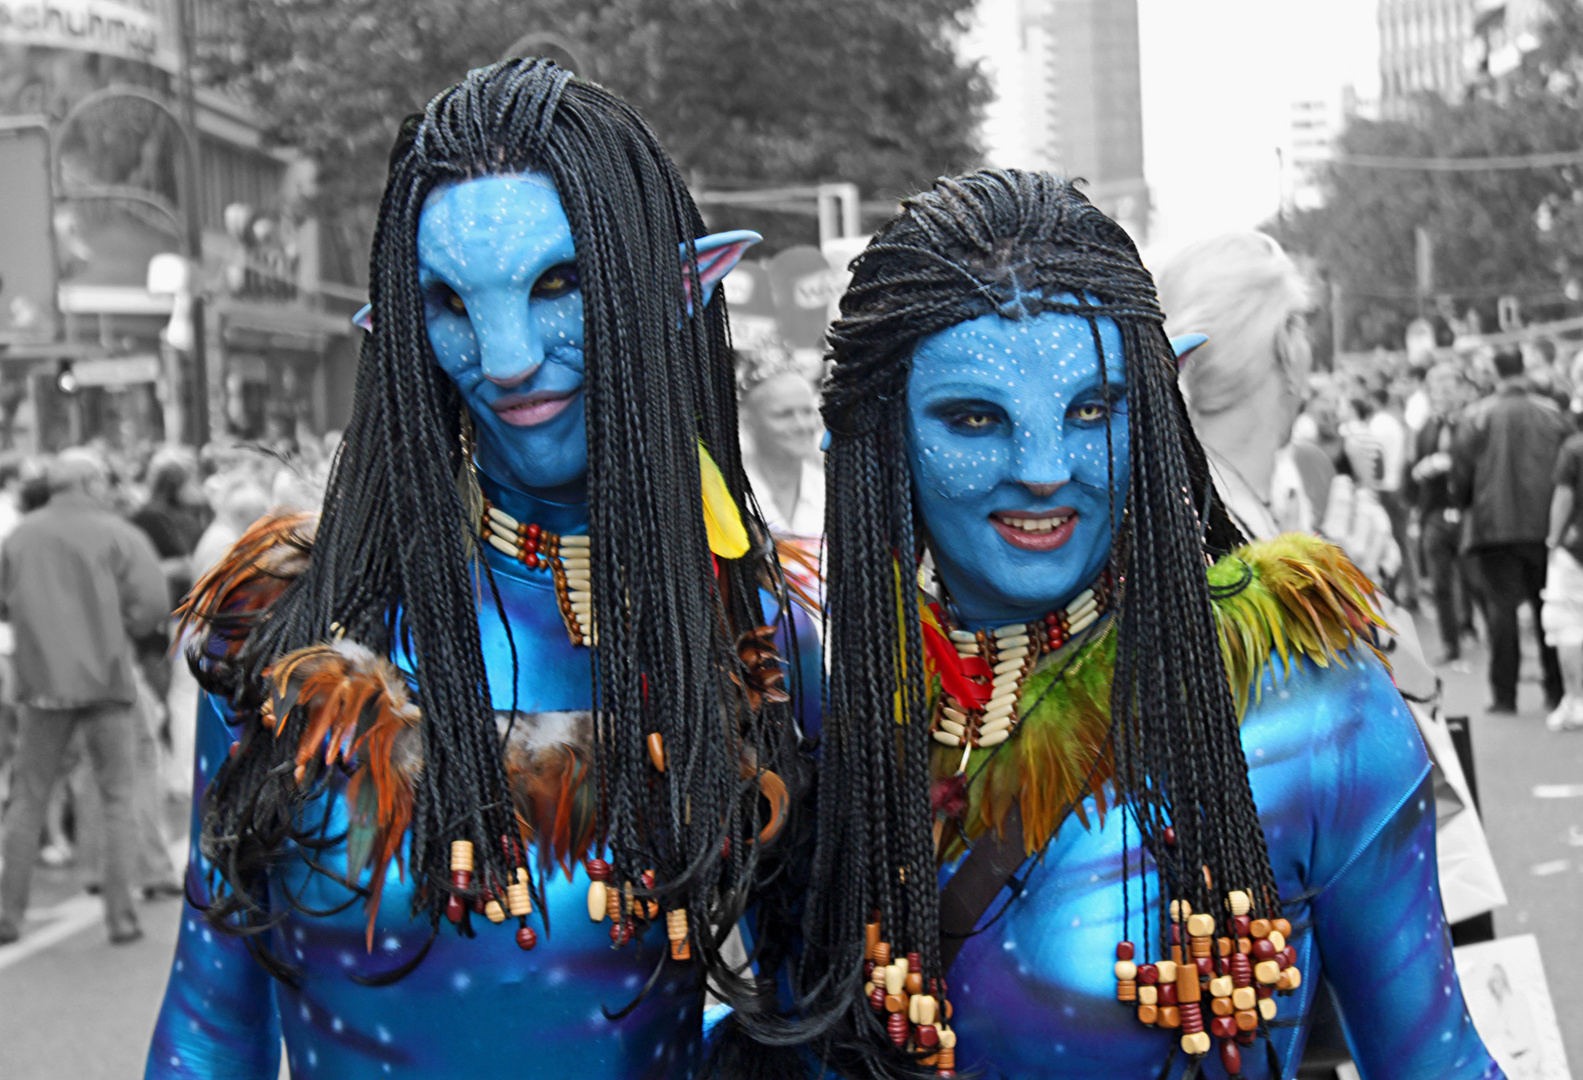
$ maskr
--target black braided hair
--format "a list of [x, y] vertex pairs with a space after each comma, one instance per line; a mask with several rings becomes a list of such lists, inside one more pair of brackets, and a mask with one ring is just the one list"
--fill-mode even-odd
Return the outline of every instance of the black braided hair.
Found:
[[[499, 889], [523, 860], [502, 844], [517, 833], [479, 636], [477, 577], [476, 523], [468, 521], [457, 486], [463, 401], [431, 353], [415, 243], [424, 199], [440, 183], [535, 169], [553, 178], [570, 223], [584, 302], [592, 589], [600, 620], [593, 665], [594, 761], [590, 784], [600, 794], [595, 846], [608, 849], [614, 880], [637, 882], [653, 868], [662, 907], [688, 909], [693, 949], [721, 993], [738, 985], [724, 968], [717, 941], [741, 913], [760, 867], [758, 769], [781, 770], [797, 738], [788, 705], [748, 708], [735, 636], [764, 622], [757, 581], [779, 571], [762, 546], [750, 557], [712, 563], [702, 512], [698, 442], [711, 450], [752, 534], [768, 535], [746, 489], [737, 442], [736, 396], [722, 299], [684, 313], [681, 244], [689, 252], [705, 226], [678, 172], [638, 113], [613, 95], [542, 60], [512, 60], [474, 71], [400, 126], [371, 254], [373, 329], [364, 342], [350, 423], [332, 472], [309, 567], [278, 600], [243, 647], [232, 692], [241, 729], [239, 750], [211, 783], [204, 804], [203, 845], [216, 867], [210, 919], [230, 931], [256, 934], [270, 924], [262, 915], [263, 870], [289, 839], [311, 851], [340, 841], [298, 821], [305, 804], [319, 792], [294, 783], [291, 764], [304, 721], [293, 713], [278, 738], [259, 731], [264, 671], [276, 657], [342, 633], [383, 655], [410, 644], [425, 753], [410, 835], [416, 906], [437, 930], [450, 893], [448, 847], [459, 838], [474, 843], [477, 882]], [[663, 736], [668, 771], [656, 775], [644, 745], [652, 731]], [[688, 259], [692, 295], [699, 295], [696, 270]]]
[[[1119, 635], [1112, 696], [1118, 796], [1162, 873], [1159, 919], [1173, 897], [1213, 912], [1231, 887], [1254, 892], [1259, 913], [1273, 913], [1279, 902], [1238, 739], [1238, 720], [1222, 660], [1205, 572], [1207, 552], [1230, 550], [1242, 539], [1213, 496], [1203, 453], [1189, 426], [1151, 278], [1128, 235], [1065, 180], [1041, 173], [986, 170], [936, 184], [908, 201], [853, 263], [854, 275], [830, 335], [835, 365], [825, 388], [824, 415], [832, 437], [827, 461], [828, 627], [829, 675], [820, 774], [819, 837], [805, 922], [806, 951], [799, 975], [804, 1029], [818, 1034], [827, 1058], [848, 1075], [881, 1076], [916, 1072], [917, 1063], [891, 1048], [879, 1019], [862, 997], [865, 925], [878, 914], [893, 955], [921, 953], [925, 986], [941, 972], [939, 902], [929, 789], [929, 723], [914, 566], [928, 540], [916, 518], [907, 442], [906, 388], [914, 347], [927, 336], [988, 313], [1019, 319], [1050, 311], [1088, 319], [1102, 362], [1125, 364], [1131, 451], [1130, 482], [1111, 557], [1119, 595]], [[1122, 357], [1105, 357], [1097, 323], [1111, 319], [1120, 331]]]

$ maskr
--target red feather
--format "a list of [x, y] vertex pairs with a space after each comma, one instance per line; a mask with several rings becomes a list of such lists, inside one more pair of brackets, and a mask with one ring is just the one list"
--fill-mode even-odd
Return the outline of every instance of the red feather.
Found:
[[[928, 622], [924, 622], [923, 628], [926, 653], [940, 675], [942, 688], [964, 706], [979, 708], [988, 702], [990, 669], [982, 657], [963, 658], [942, 632]], [[980, 678], [985, 679], [983, 683], [973, 681]]]

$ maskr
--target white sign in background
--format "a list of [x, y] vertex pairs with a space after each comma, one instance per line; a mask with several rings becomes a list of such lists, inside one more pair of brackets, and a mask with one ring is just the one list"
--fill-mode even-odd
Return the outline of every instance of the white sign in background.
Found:
[[167, 66], [173, 53], [158, 0], [0, 0], [0, 43], [69, 49], [98, 53]]
[[1537, 940], [1531, 933], [1463, 946], [1454, 950], [1457, 972], [1468, 1008], [1479, 1034], [1509, 1080], [1571, 1080], [1555, 1007], [1551, 999]]

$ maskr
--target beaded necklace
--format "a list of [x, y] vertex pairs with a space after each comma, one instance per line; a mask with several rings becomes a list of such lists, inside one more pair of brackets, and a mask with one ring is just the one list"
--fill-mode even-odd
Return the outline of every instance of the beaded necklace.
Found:
[[[597, 629], [592, 616], [591, 577], [591, 542], [589, 536], [551, 533], [535, 523], [522, 523], [484, 499], [480, 533], [490, 545], [530, 570], [547, 570], [552, 575], [559, 609], [573, 646], [597, 644]], [[587, 908], [591, 921], [611, 920], [610, 935], [614, 948], [630, 942], [637, 933], [636, 919], [654, 921], [661, 911], [655, 901], [634, 896], [631, 882], [620, 888], [613, 883], [609, 863], [591, 856], [584, 863], [591, 880]], [[516, 943], [525, 950], [535, 947], [536, 934], [525, 922], [531, 910], [526, 870], [518, 870], [519, 881], [507, 887], [505, 906], [491, 893], [480, 898], [479, 910], [493, 923], [503, 922], [508, 916], [520, 919]], [[664, 912], [672, 960], [690, 960], [688, 918], [685, 908]], [[471, 845], [462, 840], [453, 842], [453, 882], [463, 889], [470, 884]], [[663, 745], [658, 734], [649, 735], [648, 749], [656, 770], [664, 771]], [[652, 870], [642, 873], [643, 888], [653, 889], [656, 881]], [[458, 867], [468, 872], [457, 878]]]
[[973, 700], [962, 700], [946, 689], [941, 693], [931, 724], [931, 736], [939, 745], [964, 748], [957, 775], [965, 774], [974, 749], [990, 749], [1008, 740], [1021, 719], [1016, 708], [1024, 683], [1041, 657], [1062, 647], [1100, 618], [1109, 607], [1111, 590], [1108, 573], [1077, 595], [1066, 607], [1031, 622], [1008, 624], [992, 630], [973, 631], [951, 628], [948, 632], [961, 668], [975, 694]]
[[583, 646], [597, 642], [597, 633], [592, 615], [590, 537], [586, 535], [564, 535], [548, 532], [535, 523], [523, 523], [484, 500], [480, 533], [495, 549], [516, 560], [529, 570], [547, 569], [552, 576], [559, 610], [573, 646]]

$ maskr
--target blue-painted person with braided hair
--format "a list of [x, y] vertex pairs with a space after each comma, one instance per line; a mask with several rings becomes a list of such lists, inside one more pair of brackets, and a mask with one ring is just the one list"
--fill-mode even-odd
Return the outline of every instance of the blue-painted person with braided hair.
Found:
[[682, 1077], [700, 1069], [704, 974], [728, 1002], [751, 992], [721, 959], [719, 933], [754, 901], [794, 794], [799, 737], [775, 644], [787, 639], [776, 567], [745, 487], [737, 446], [734, 386], [718, 284], [756, 234], [708, 235], [678, 173], [641, 119], [623, 102], [545, 61], [511, 61], [473, 72], [404, 124], [394, 148], [372, 256], [371, 303], [352, 416], [320, 516], [279, 514], [259, 522], [187, 599], [191, 659], [203, 685], [188, 901], [146, 1076], [274, 1079], [283, 1040], [293, 1077]]
[[1359, 1073], [1371, 1080], [1469, 1080], [1501, 1075], [1470, 1023], [1457, 982], [1437, 884], [1429, 758], [1374, 642], [1373, 588], [1334, 547], [1305, 534], [1248, 544], [1220, 504], [1176, 386], [1178, 359], [1195, 341], [1167, 342], [1153, 283], [1128, 236], [1069, 183], [1045, 174], [984, 170], [911, 197], [858, 258], [831, 337], [835, 364], [826, 386], [829, 679], [820, 766], [820, 831], [796, 988], [823, 1067], [849, 1076], [976, 1075], [1034, 1080], [1150, 1080], [1157, 1077], [1294, 1077], [1320, 992], [1334, 993]]

